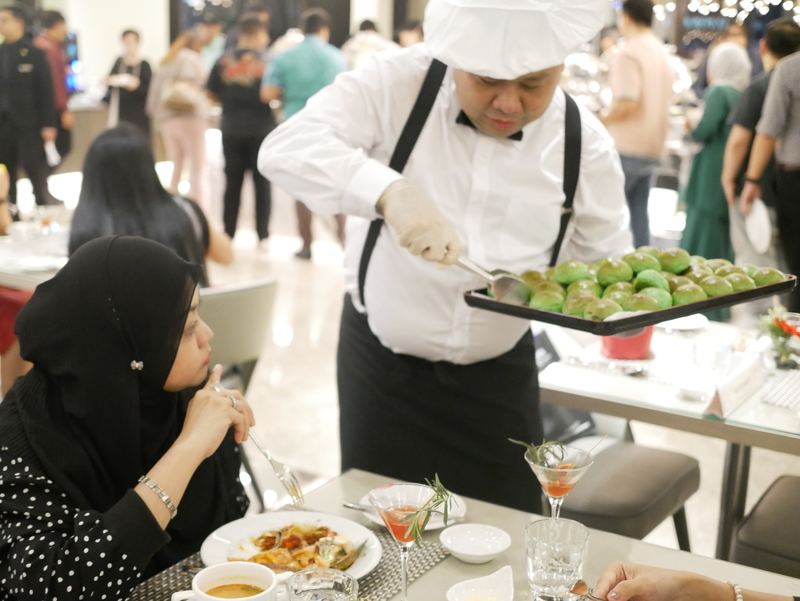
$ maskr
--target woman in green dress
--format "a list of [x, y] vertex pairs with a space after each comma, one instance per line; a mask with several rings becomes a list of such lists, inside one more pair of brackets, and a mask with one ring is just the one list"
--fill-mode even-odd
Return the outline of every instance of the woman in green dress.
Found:
[[[734, 254], [731, 242], [728, 208], [721, 182], [721, 177], [725, 147], [731, 127], [727, 122], [728, 116], [749, 83], [751, 70], [751, 64], [746, 50], [736, 43], [722, 43], [711, 51], [708, 61], [708, 77], [711, 85], [705, 96], [705, 105], [701, 120], [689, 135], [703, 147], [694, 158], [689, 181], [683, 193], [683, 199], [687, 207], [687, 219], [680, 246], [691, 254], [712, 258], [723, 258], [734, 261]], [[729, 311], [715, 311], [708, 314], [709, 318], [721, 321], [728, 317]]]

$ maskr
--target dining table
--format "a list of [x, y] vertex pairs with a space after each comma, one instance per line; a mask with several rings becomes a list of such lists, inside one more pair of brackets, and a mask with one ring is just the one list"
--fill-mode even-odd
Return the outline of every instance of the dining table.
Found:
[[[734, 534], [744, 515], [750, 466], [751, 449], [755, 447], [800, 456], [800, 418], [796, 409], [767, 405], [763, 399], [793, 372], [776, 369], [767, 370], [765, 381], [740, 404], [720, 418], [707, 413], [708, 398], [694, 398], [680, 387], [692, 368], [708, 374], [711, 378], [725, 375], [725, 363], [737, 355], [732, 348], [742, 336], [741, 330], [728, 323], [709, 322], [697, 330], [673, 331], [660, 327], [654, 328], [650, 358], [642, 361], [613, 361], [602, 356], [599, 341], [577, 343], [571, 332], [548, 326], [544, 329], [557, 348], [561, 347], [560, 358], [539, 373], [542, 403], [623, 418], [723, 440], [726, 444], [716, 550], [716, 558], [729, 559]], [[644, 368], [644, 376], [626, 373], [619, 368], [626, 365]]]
[[[789, 596], [800, 595], [800, 580], [716, 559], [704, 557], [597, 530], [590, 529], [587, 558], [583, 570], [583, 578], [592, 587], [608, 563], [618, 560], [699, 573], [719, 580], [737, 582], [742, 588]], [[487, 563], [477, 565], [465, 563], [444, 551], [441, 559], [430, 561], [409, 586], [409, 601], [433, 601], [447, 599], [448, 590], [459, 582], [492, 574], [508, 565], [513, 570], [514, 600], [529, 600], [529, 591], [526, 570], [525, 527], [531, 522], [543, 518], [537, 515], [465, 497], [467, 523], [488, 524], [502, 529], [510, 535], [511, 546], [498, 557]], [[367, 519], [362, 512], [343, 507], [343, 502], [356, 502], [374, 488], [392, 482], [391, 478], [359, 470], [350, 470], [306, 494], [306, 509], [349, 519], [379, 531], [384, 526], [377, 526]], [[195, 569], [185, 568], [183, 580], [176, 579], [174, 569], [155, 576], [135, 590], [130, 600], [169, 599], [172, 593], [189, 586]], [[400, 566], [385, 553], [374, 572], [399, 573]], [[427, 531], [423, 536], [430, 547], [436, 545], [441, 531]], [[411, 549], [412, 561], [415, 553], [430, 553], [415, 547]], [[383, 597], [361, 596], [372, 601], [383, 601]], [[190, 558], [200, 567], [199, 557]], [[385, 599], [399, 599], [399, 594]]]

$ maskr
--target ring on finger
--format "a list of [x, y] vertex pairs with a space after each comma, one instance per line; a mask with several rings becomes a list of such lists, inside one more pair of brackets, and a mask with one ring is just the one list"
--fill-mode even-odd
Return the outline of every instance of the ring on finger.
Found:
[[234, 396], [230, 395], [228, 397], [231, 401], [233, 410], [237, 410], [237, 404], [238, 406], [237, 400]]

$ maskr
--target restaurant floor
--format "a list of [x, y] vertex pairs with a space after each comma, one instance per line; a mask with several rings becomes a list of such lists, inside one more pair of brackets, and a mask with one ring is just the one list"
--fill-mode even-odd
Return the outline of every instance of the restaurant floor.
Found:
[[[293, 201], [279, 190], [275, 190], [269, 242], [258, 247], [254, 230], [251, 187], [249, 179], [246, 183], [239, 229], [235, 240], [236, 262], [230, 266], [210, 265], [211, 281], [216, 285], [258, 278], [276, 279], [279, 283], [272, 319], [272, 330], [252, 379], [247, 396], [255, 411], [259, 434], [276, 457], [307, 474], [327, 478], [339, 474], [339, 440], [335, 356], [343, 294], [342, 251], [335, 238], [332, 218], [315, 218], [313, 260], [305, 261], [293, 258], [299, 247]], [[687, 503], [687, 512], [693, 552], [707, 556], [714, 555], [725, 444], [721, 441], [651, 425], [633, 423], [635, 440], [640, 444], [691, 454], [700, 461], [702, 477], [700, 489]], [[754, 449], [748, 497], [748, 510], [775, 478], [783, 474], [800, 475], [800, 457]], [[245, 445], [269, 507], [279, 503], [286, 497], [268, 464], [251, 445]], [[81, 174], [66, 174], [51, 178], [51, 191], [74, 207], [77, 202]], [[668, 519], [645, 539], [656, 544], [678, 548], [672, 524]], [[19, 192], [31, 203], [28, 181], [23, 181]], [[164, 181], [170, 176], [160, 168], [170, 164], [159, 164], [159, 172]], [[221, 214], [220, 202], [215, 204], [216, 213]]]

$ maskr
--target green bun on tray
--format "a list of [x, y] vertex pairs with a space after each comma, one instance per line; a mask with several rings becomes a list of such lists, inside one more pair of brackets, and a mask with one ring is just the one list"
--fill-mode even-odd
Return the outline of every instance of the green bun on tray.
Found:
[[584, 290], [592, 291], [599, 299], [603, 291], [602, 287], [596, 281], [589, 279], [581, 279], [583, 280], [578, 280], [572, 283], [568, 286], [566, 291], [568, 298], [573, 293]]
[[629, 282], [633, 277], [633, 271], [630, 265], [625, 261], [618, 259], [610, 259], [601, 266], [597, 272], [597, 281], [602, 286], [608, 286], [620, 282]]
[[732, 265], [725, 265], [715, 270], [714, 274], [721, 277], [725, 277], [733, 273], [739, 273], [747, 275], [743, 268], [738, 266]]
[[661, 308], [658, 300], [647, 294], [638, 293], [625, 298], [621, 306], [624, 310], [632, 312], [641, 311], [655, 311]]
[[757, 286], [761, 286], [778, 283], [784, 281], [786, 278], [782, 272], [774, 268], [768, 267], [763, 267], [756, 270], [751, 276]]
[[637, 291], [631, 282], [616, 282], [618, 283], [611, 284], [605, 288], [603, 295], [604, 296], [613, 292], [619, 291], [626, 292], [630, 294], [633, 294]]
[[759, 267], [753, 264], [749, 263], [744, 263], [746, 264], [741, 265], [741, 267], [746, 274], [752, 278], [753, 274], [759, 269]]
[[607, 288], [602, 298], [605, 299], [614, 301], [622, 306], [624, 300], [632, 295], [632, 293], [627, 291], [617, 290], [613, 290], [609, 292]]
[[562, 296], [562, 298], [566, 296], [566, 292], [561, 285], [555, 282], [549, 281], [545, 281], [535, 284], [531, 289], [533, 297], [542, 292], [547, 291], [556, 293]]
[[549, 290], [543, 290], [543, 291], [536, 293], [529, 302], [529, 308], [555, 312], [561, 312], [565, 300], [563, 294]]
[[555, 267], [554, 275], [555, 279], [559, 284], [568, 285], [579, 280], [591, 280], [592, 276], [588, 265], [580, 261], [571, 260], [561, 263]]
[[659, 271], [661, 271], [661, 265], [657, 258], [650, 254], [638, 252], [634, 252], [624, 256], [623, 259], [631, 268], [635, 274], [648, 269]]
[[692, 280], [684, 276], [674, 276], [667, 279], [670, 288], [670, 292], [672, 292], [680, 286], [693, 283]]
[[666, 278], [658, 271], [647, 269], [638, 273], [633, 283], [637, 291], [647, 288], [652, 287], [660, 288], [666, 292], [670, 292], [670, 288]]
[[733, 288], [730, 282], [722, 277], [713, 275], [705, 277], [699, 284], [709, 297], [715, 297], [724, 296], [733, 293]]
[[723, 277], [730, 283], [733, 288], [734, 292], [739, 292], [752, 289], [756, 287], [755, 281], [744, 273], [737, 273], [735, 272]]
[[714, 259], [708, 259], [704, 265], [715, 272], [721, 267], [726, 266], [732, 265], [731, 261], [725, 259], [719, 258]]
[[602, 321], [614, 314], [622, 311], [621, 306], [615, 302], [608, 299], [597, 299], [588, 305], [584, 314], [584, 318], [596, 321]]
[[657, 259], [659, 258], [659, 254], [660, 252], [658, 248], [651, 246], [641, 246], [635, 250], [635, 252], [647, 254], [651, 255]]
[[520, 276], [523, 281], [529, 288], [533, 289], [535, 285], [541, 282], [547, 281], [546, 276], [542, 273], [538, 271], [526, 271]]
[[709, 270], [705, 268], [692, 268], [686, 271], [682, 275], [687, 278], [693, 283], [699, 285], [702, 280], [706, 277], [714, 274]]
[[564, 314], [576, 317], [583, 317], [588, 306], [598, 298], [593, 292], [586, 290], [582, 290], [573, 293], [567, 297], [566, 301], [563, 303], [562, 312]]
[[677, 274], [682, 272], [689, 268], [691, 261], [691, 257], [687, 251], [679, 248], [672, 248], [659, 253], [658, 258], [662, 268], [664, 270]]
[[702, 287], [693, 283], [678, 287], [672, 294], [673, 304], [675, 306], [683, 305], [708, 299], [708, 296]]
[[650, 287], [640, 291], [639, 294], [649, 296], [655, 299], [659, 305], [659, 309], [665, 309], [670, 307], [673, 305], [671, 293], [660, 288]]

